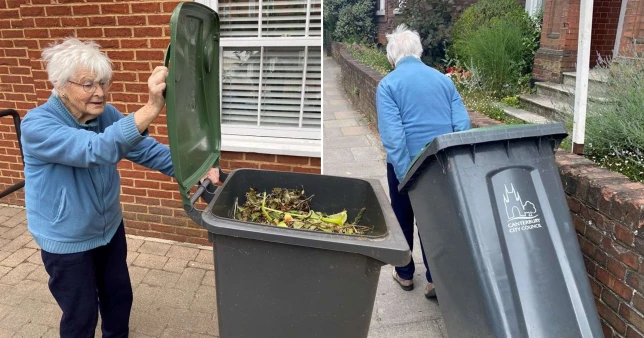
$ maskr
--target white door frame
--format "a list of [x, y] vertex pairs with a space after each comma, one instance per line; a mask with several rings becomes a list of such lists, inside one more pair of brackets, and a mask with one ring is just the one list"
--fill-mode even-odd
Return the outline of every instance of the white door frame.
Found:
[[618, 58], [619, 54], [621, 40], [623, 29], [628, 0], [622, 0], [620, 15], [617, 30], [615, 43], [613, 53], [613, 59], [614, 59]]

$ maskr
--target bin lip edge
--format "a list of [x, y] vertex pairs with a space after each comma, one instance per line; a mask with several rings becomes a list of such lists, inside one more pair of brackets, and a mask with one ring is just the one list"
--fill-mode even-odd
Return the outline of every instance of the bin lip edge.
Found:
[[[288, 230], [295, 231], [291, 234], [311, 234], [311, 236], [320, 236], [324, 237], [329, 236], [349, 239], [354, 238], [364, 240], [376, 241], [385, 239], [392, 234], [388, 226], [387, 231], [381, 235], [374, 236], [362, 235], [352, 235], [308, 230], [304, 229], [284, 228], [270, 226], [252, 222], [236, 220], [232, 218], [219, 216], [211, 212], [217, 198], [215, 196], [212, 201], [202, 212], [203, 216], [208, 212], [208, 216], [220, 221], [227, 223], [232, 223], [242, 230], [252, 232], [253, 229], [264, 229], [277, 230], [277, 233]], [[372, 187], [377, 199], [376, 183], [380, 185], [380, 182], [374, 179], [366, 179], [341, 176], [325, 175], [313, 173], [299, 173], [285, 172], [277, 170], [267, 170], [252, 168], [237, 168], [230, 172], [227, 179], [217, 190], [216, 194], [224, 190], [230, 178], [234, 177], [237, 172], [244, 171], [271, 172], [287, 174], [294, 174], [312, 176], [326, 176], [366, 182]], [[383, 218], [387, 218], [384, 213]], [[206, 220], [202, 216], [202, 221]], [[206, 223], [213, 227], [214, 225]]]
[[[284, 173], [290, 173], [273, 170], [266, 170], [251, 168], [239, 168], [230, 172], [227, 180], [217, 189], [215, 197], [201, 213], [201, 225], [210, 233], [217, 235], [235, 236], [250, 239], [260, 240], [291, 245], [296, 245], [327, 250], [335, 250], [331, 248], [325, 248], [323, 245], [341, 247], [339, 251], [360, 254], [380, 261], [386, 264], [407, 264], [411, 258], [411, 251], [397, 223], [392, 224], [392, 221], [397, 221], [394, 215], [383, 210], [383, 215], [387, 228], [387, 232], [378, 237], [366, 238], [362, 236], [326, 233], [306, 230], [300, 232], [290, 231], [277, 227], [250, 224], [251, 226], [241, 221], [214, 215], [211, 210], [217, 199], [217, 194], [221, 192], [230, 179], [238, 171], [258, 171], [263, 172], [270, 171]], [[383, 202], [384, 189], [379, 180], [337, 176], [336, 177], [367, 182], [372, 188], [380, 204]], [[313, 173], [291, 173], [301, 175], [322, 175]], [[213, 224], [214, 219], [225, 227]], [[386, 208], [389, 204], [380, 206]], [[284, 240], [274, 240], [278, 238]]]
[[[510, 140], [539, 137], [554, 136], [565, 138], [568, 134], [565, 129], [563, 123], [550, 123], [546, 124], [530, 124], [513, 126], [510, 131], [506, 129], [486, 130], [475, 128], [462, 132], [444, 134], [437, 137], [431, 142], [426, 145], [406, 173], [403, 179], [399, 184], [397, 188], [400, 193], [407, 192], [413, 184], [420, 168], [424, 166], [426, 161], [431, 157], [450, 148]], [[486, 139], [469, 141], [465, 138], [476, 138], [474, 134], [481, 132], [491, 131], [496, 135], [487, 136]], [[512, 136], [507, 132], [516, 133], [526, 133], [523, 135], [519, 135], [515, 137], [501, 137], [504, 136]], [[450, 140], [457, 137], [463, 138], [460, 142], [454, 142]]]

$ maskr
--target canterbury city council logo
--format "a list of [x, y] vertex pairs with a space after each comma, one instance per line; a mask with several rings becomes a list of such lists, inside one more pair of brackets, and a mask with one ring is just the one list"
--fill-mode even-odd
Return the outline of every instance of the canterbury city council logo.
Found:
[[512, 183], [508, 189], [508, 185], [504, 185], [505, 192], [503, 196], [503, 200], [505, 205], [505, 209], [508, 220], [508, 225], [511, 233], [520, 231], [529, 230], [537, 228], [541, 228], [541, 222], [535, 204], [527, 200], [524, 203], [518, 191], [515, 190], [515, 189]]

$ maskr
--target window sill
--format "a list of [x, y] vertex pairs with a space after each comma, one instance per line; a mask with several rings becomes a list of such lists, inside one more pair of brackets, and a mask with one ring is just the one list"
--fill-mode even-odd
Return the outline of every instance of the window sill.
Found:
[[321, 140], [299, 139], [271, 137], [248, 136], [232, 135], [222, 135], [222, 141], [221, 150], [233, 152], [250, 152], [264, 154], [284, 155], [306, 157], [321, 157], [321, 153], [322, 145]]
[[377, 16], [384, 16], [385, 14], [385, 10], [377, 10], [376, 13]]

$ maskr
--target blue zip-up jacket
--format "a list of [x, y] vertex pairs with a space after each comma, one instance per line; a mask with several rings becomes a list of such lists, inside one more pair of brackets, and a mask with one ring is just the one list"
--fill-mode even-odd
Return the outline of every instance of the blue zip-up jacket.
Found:
[[101, 115], [85, 124], [80, 124], [66, 108], [58, 97], [52, 95], [46, 103], [28, 112], [21, 124], [25, 180], [25, 200], [27, 212], [28, 228], [37, 244], [45, 251], [58, 254], [74, 253], [90, 250], [109, 243], [121, 222], [122, 214], [119, 200], [120, 188], [120, 178], [116, 164], [124, 158], [170, 176], [174, 174], [169, 148], [144, 134], [140, 134], [134, 122], [134, 113], [125, 117], [114, 107], [108, 104]]
[[470, 118], [452, 81], [440, 72], [426, 65], [418, 59], [410, 55], [400, 60], [393, 71], [384, 77], [377, 86], [376, 101], [378, 120], [378, 127], [382, 143], [387, 155], [387, 162], [392, 164], [398, 181], [402, 181], [413, 160], [420, 152], [426, 144], [432, 141], [436, 137], [447, 133], [466, 130], [470, 129]]

